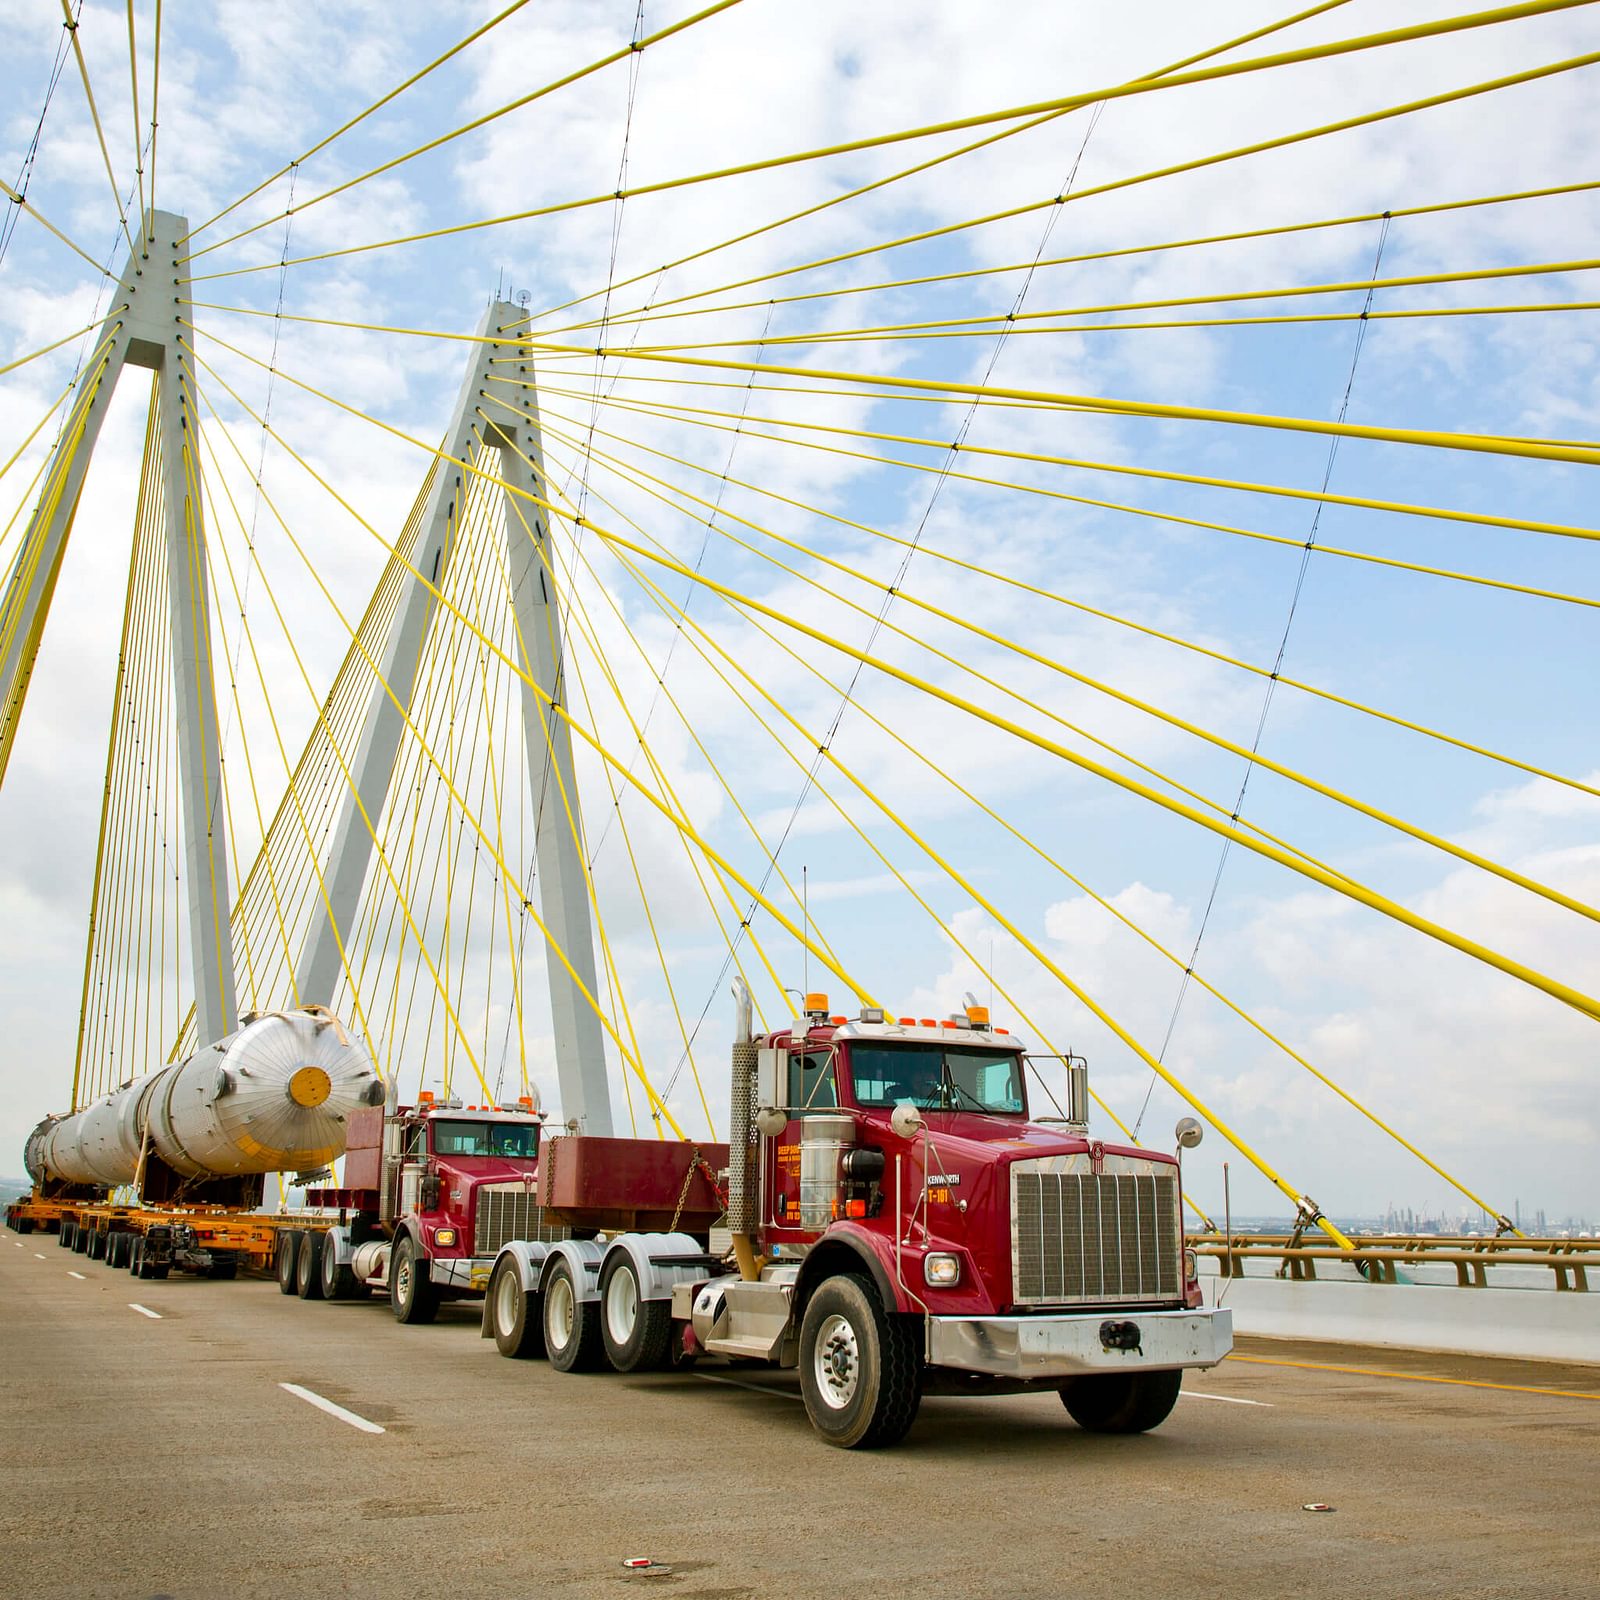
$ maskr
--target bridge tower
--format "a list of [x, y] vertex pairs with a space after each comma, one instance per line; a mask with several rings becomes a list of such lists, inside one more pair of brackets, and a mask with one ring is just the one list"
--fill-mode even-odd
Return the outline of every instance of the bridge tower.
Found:
[[190, 276], [181, 242], [188, 232], [187, 218], [164, 211], [148, 211], [83, 375], [81, 390], [55, 449], [0, 604], [0, 781], [5, 775], [89, 464], [117, 382], [127, 365], [155, 371], [157, 426], [161, 453], [167, 581], [183, 831], [183, 865], [198, 1040], [205, 1044], [232, 1032], [238, 1023], [230, 919], [231, 902], [224, 825], [192, 349], [185, 330], [192, 326]]

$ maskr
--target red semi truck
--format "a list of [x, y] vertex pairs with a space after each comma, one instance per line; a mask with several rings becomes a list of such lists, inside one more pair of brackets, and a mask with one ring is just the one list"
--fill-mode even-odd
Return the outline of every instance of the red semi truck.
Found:
[[[1084, 1068], [1069, 1062], [1067, 1115], [1053, 1123], [1029, 1115], [1024, 1050], [974, 1005], [950, 1020], [894, 1018], [870, 1007], [853, 1020], [829, 1015], [825, 996], [807, 996], [805, 1017], [788, 1029], [754, 1038], [743, 988], [734, 1050], [727, 1201], [732, 1261], [711, 1255], [695, 1227], [612, 1232], [624, 1189], [649, 1189], [630, 1164], [641, 1141], [564, 1137], [547, 1142], [536, 1187], [542, 1221], [568, 1225], [568, 1239], [513, 1238], [501, 1246], [489, 1279], [482, 1329], [507, 1357], [546, 1356], [558, 1370], [642, 1370], [716, 1356], [798, 1367], [806, 1408], [819, 1435], [843, 1448], [892, 1444], [909, 1430], [924, 1395], [1055, 1391], [1080, 1426], [1106, 1432], [1147, 1431], [1171, 1413], [1185, 1368], [1215, 1365], [1232, 1349], [1231, 1313], [1204, 1307], [1193, 1254], [1184, 1247], [1178, 1158], [1148, 1149], [1106, 1144], [1089, 1136]], [[650, 1202], [662, 1211], [671, 1191], [657, 1177]], [[1179, 1144], [1198, 1142], [1199, 1124], [1184, 1118]]]
[[[307, 1213], [280, 1217], [275, 1269], [282, 1292], [308, 1298], [345, 1299], [386, 1292], [396, 1319], [405, 1325], [430, 1322], [444, 1301], [482, 1296], [500, 1249], [514, 1239], [537, 1247], [567, 1237], [566, 1222], [547, 1218], [538, 1186], [543, 1118], [529, 1098], [513, 1106], [463, 1105], [458, 1100], [440, 1101], [424, 1090], [415, 1105], [400, 1105], [392, 1080], [384, 1107], [358, 1109], [349, 1116], [342, 1187], [307, 1189]], [[605, 1204], [583, 1208], [585, 1226], [634, 1229], [687, 1227], [703, 1233], [722, 1211], [710, 1161], [727, 1161], [727, 1146], [584, 1138], [574, 1144], [607, 1168]], [[547, 1176], [554, 1179], [557, 1164], [546, 1154]], [[605, 1159], [612, 1146], [625, 1147], [612, 1162]]]

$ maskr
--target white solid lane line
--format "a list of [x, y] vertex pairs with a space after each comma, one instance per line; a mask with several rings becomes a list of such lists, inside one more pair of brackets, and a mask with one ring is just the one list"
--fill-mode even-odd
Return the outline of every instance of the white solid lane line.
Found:
[[384, 1434], [386, 1429], [297, 1384], [280, 1382], [278, 1386], [282, 1389], [359, 1430], [371, 1434]]
[[1273, 1403], [1264, 1402], [1248, 1399], [1189, 1390], [1181, 1390], [1179, 1398], [1187, 1398], [1218, 1401], [1227, 1403], [1266, 1408], [1273, 1408]]
[[86, 1281], [85, 1275], [69, 1269], [67, 1275], [80, 1281]]
[[148, 1318], [155, 1320], [162, 1320], [162, 1314], [152, 1310], [138, 1303], [129, 1303], [129, 1308], [134, 1310]]

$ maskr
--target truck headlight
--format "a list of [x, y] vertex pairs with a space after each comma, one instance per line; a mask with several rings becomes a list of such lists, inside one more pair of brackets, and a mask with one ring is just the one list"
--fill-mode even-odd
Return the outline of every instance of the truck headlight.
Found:
[[435, 1244], [442, 1248], [451, 1248], [457, 1243], [457, 1230], [453, 1228], [440, 1228], [435, 1231], [434, 1240]]
[[956, 1255], [944, 1253], [930, 1253], [924, 1257], [923, 1270], [925, 1283], [930, 1287], [945, 1288], [956, 1286], [960, 1279], [960, 1259]]

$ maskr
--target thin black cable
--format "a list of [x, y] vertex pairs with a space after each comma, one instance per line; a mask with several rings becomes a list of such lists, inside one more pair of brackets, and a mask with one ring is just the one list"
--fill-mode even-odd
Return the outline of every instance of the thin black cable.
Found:
[[[1230, 817], [1230, 825], [1238, 822], [1275, 693], [1326, 503], [1319, 499], [1303, 549], [1286, 618], [1266, 688], [1247, 763]], [[1213, 911], [1233, 840], [1225, 839], [1222, 846], [1202, 918], [1175, 999], [1157, 1059], [1163, 1064], [1193, 975], [1197, 957]], [[1376, 288], [1370, 286], [1365, 296], [1337, 420], [1343, 424], [1351, 399], [1355, 378], [1368, 327]], [[1390, 212], [1384, 211], [1371, 277], [1377, 279], [1391, 221]], [[1337, 435], [1330, 444], [1321, 484], [1321, 493], [1327, 493], [1340, 442]], [[1153, 1093], [1157, 1075], [1153, 1073], [1132, 1132], [1136, 1139]]]
[[[892, 584], [888, 586], [862, 651], [869, 655], [904, 579], [981, 402], [976, 396], [965, 413], [955, 439], [947, 450], [911, 541], [907, 545]], [[1045, 226], [1038, 247], [1015, 296], [1010, 311], [990, 353], [979, 389], [986, 387], [1010, 334], [1012, 323], [1021, 310], [1067, 197], [1072, 191], [1088, 145], [1104, 109], [1103, 101], [1094, 107], [1078, 151]], [[757, 897], [764, 894], [779, 859], [851, 703], [865, 663], [859, 658], [822, 739], [757, 888]], [[663, 1100], [671, 1092], [757, 911], [759, 898], [752, 899], [684, 1049], [662, 1093]]]
[[20, 166], [16, 182], [12, 186], [15, 194], [0, 226], [0, 264], [2, 264], [15, 231], [31, 179], [47, 114], [71, 47], [72, 34], [76, 31], [83, 0], [79, 0], [77, 14], [62, 23], [62, 33], [37, 121]]

